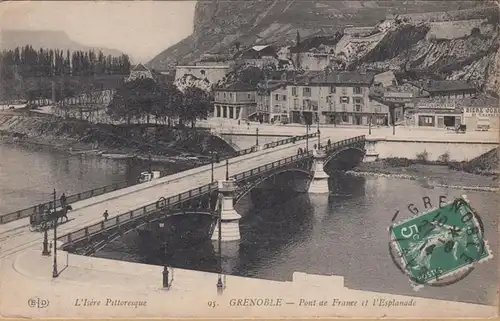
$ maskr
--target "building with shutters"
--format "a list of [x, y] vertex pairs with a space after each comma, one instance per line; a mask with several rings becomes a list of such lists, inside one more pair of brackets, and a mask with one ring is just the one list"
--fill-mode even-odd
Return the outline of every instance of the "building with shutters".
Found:
[[370, 103], [369, 92], [374, 80], [374, 73], [361, 71], [329, 72], [319, 72], [311, 73], [307, 76], [293, 82], [289, 82], [287, 88], [288, 94], [289, 118], [291, 123], [304, 123], [305, 119], [310, 119], [314, 122], [319, 122], [325, 124], [343, 124], [366, 125], [374, 111]]

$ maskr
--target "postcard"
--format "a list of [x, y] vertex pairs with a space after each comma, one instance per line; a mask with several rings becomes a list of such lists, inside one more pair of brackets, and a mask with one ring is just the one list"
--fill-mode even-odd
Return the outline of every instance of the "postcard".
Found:
[[276, 1], [8, 1], [0, 3], [0, 317], [5, 318], [442, 318], [498, 318], [499, 100], [499, 4], [494, 1]]

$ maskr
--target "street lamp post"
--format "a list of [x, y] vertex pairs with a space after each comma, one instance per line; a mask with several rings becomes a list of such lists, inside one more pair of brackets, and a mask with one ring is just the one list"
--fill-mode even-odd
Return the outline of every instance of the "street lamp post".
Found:
[[42, 255], [44, 256], [50, 256], [50, 252], [48, 246], [48, 226], [45, 220], [45, 218], [43, 222], [42, 221], [42, 225], [44, 232], [43, 248]]
[[369, 135], [371, 135], [371, 128], [372, 120], [372, 116], [370, 113], [369, 124]]
[[307, 153], [309, 149], [308, 146], [308, 139], [309, 135], [308, 130], [308, 126], [306, 123], [306, 149]]
[[[57, 262], [57, 243], [56, 245], [57, 237], [57, 225], [58, 219], [56, 215], [54, 215], [54, 253], [53, 270], [52, 277], [54, 278], [58, 277]], [[54, 188], [53, 193], [53, 205], [54, 203], [53, 209], [55, 213], [56, 211], [56, 191]]]
[[[219, 199], [218, 214], [218, 243], [219, 263], [219, 271], [217, 285], [217, 289], [218, 293], [222, 293], [223, 288], [222, 277], [222, 265], [221, 244], [222, 239], [221, 232], [221, 227], [222, 207], [222, 199]], [[227, 174], [226, 174], [226, 178], [229, 175]]]
[[318, 144], [318, 150], [320, 147], [320, 131], [319, 120], [320, 122], [319, 115], [319, 111], [318, 109], [317, 116], [317, 128]]
[[256, 146], [259, 146], [259, 128], [256, 128]]
[[226, 181], [230, 180], [229, 179], [229, 170], [228, 172], [229, 161], [230, 160], [226, 159]]
[[211, 183], [215, 182], [214, 181], [214, 160], [213, 151], [211, 151]]

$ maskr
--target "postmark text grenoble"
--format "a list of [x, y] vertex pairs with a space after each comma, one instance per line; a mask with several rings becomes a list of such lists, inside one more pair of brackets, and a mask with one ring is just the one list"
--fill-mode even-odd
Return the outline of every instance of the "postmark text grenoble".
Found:
[[126, 300], [106, 298], [105, 300], [101, 300], [82, 298], [77, 298], [74, 305], [80, 307], [132, 307], [136, 308], [140, 307], [144, 307], [147, 305], [147, 301], [135, 300]]

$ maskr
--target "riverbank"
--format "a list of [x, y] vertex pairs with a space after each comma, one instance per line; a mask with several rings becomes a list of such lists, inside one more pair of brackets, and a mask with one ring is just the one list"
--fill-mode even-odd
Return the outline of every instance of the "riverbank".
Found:
[[412, 163], [405, 166], [395, 166], [391, 160], [378, 160], [378, 161], [361, 164], [348, 173], [358, 176], [379, 176], [403, 179], [415, 180], [421, 182], [424, 188], [444, 187], [468, 190], [489, 191], [494, 192], [499, 190], [499, 183], [497, 175], [482, 175], [455, 170], [450, 168], [446, 165], [431, 164], [416, 164]]
[[207, 162], [209, 151], [217, 151], [221, 156], [231, 152], [232, 148], [219, 138], [212, 136], [207, 130], [185, 129], [175, 129], [155, 124], [112, 125], [106, 124], [91, 124], [85, 121], [73, 119], [67, 119], [19, 114], [0, 114], [0, 142], [11, 144], [34, 145], [75, 155], [82, 154], [90, 154], [115, 159], [135, 158], [141, 160], [149, 160], [168, 163], [187, 162], [196, 165]]

